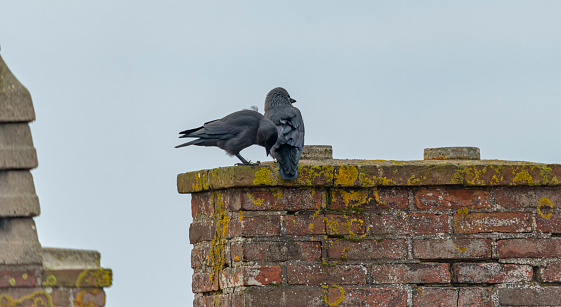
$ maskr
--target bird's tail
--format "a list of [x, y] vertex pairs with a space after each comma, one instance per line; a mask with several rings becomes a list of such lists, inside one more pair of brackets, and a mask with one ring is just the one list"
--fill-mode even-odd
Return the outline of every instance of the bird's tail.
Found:
[[279, 163], [280, 167], [280, 175], [283, 180], [295, 180], [298, 176], [298, 169], [297, 165], [300, 156], [298, 148], [292, 146], [286, 145], [282, 145], [276, 150], [278, 153], [278, 157], [277, 159]]
[[206, 141], [203, 139], [198, 139], [188, 142], [175, 146], [175, 148], [185, 147], [185, 146], [201, 144], [202, 143]]

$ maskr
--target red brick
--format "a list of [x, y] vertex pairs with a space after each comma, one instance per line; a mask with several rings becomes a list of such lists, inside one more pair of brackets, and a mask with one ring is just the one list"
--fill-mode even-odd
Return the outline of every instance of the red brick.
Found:
[[360, 265], [340, 265], [334, 266], [312, 265], [289, 264], [287, 267], [287, 276], [289, 284], [316, 285], [331, 284], [343, 285], [341, 284], [365, 284], [367, 271], [365, 267]]
[[350, 235], [352, 236], [364, 234], [365, 230], [365, 224], [364, 217], [360, 215], [326, 215], [324, 219], [326, 227], [327, 234], [332, 235]]
[[494, 305], [491, 296], [492, 292], [490, 288], [458, 288], [459, 294], [457, 307], [493, 307]]
[[413, 291], [413, 306], [417, 307], [434, 306], [439, 306], [446, 307], [450, 306], [465, 307], [493, 307], [493, 304], [491, 296], [491, 290], [488, 288], [450, 288], [428, 287], [420, 287], [415, 291]]
[[496, 203], [501, 207], [509, 209], [512, 208], [537, 208], [539, 204], [539, 200], [545, 197], [551, 201], [555, 209], [561, 208], [561, 187], [524, 187], [510, 187], [500, 188], [496, 190], [495, 195]]
[[413, 293], [413, 306], [417, 307], [434, 306], [444, 307], [457, 306], [458, 298], [458, 290], [454, 288], [423, 287], [419, 287]]
[[549, 238], [545, 239], [506, 239], [497, 241], [497, 250], [499, 258], [544, 258], [561, 257], [561, 238]]
[[312, 189], [276, 188], [274, 189], [254, 189], [240, 192], [242, 209], [250, 211], [257, 210], [291, 211], [308, 210], [317, 210], [321, 208], [323, 191]]
[[211, 247], [209, 243], [196, 243], [191, 251], [191, 267], [194, 268], [199, 268], [205, 266], [211, 266]]
[[499, 298], [499, 306], [560, 306], [561, 298], [561, 287], [532, 287], [524, 288], [498, 288]]
[[378, 284], [393, 283], [450, 283], [450, 272], [448, 263], [403, 263], [401, 264], [390, 264], [374, 265], [372, 268], [372, 274], [373, 282]]
[[211, 280], [211, 273], [207, 272], [199, 272], [193, 274], [192, 281], [192, 292], [196, 293], [207, 292], [217, 291], [219, 288], [219, 280], [218, 276], [214, 276]]
[[420, 214], [410, 214], [382, 215], [370, 214], [369, 233], [373, 235], [386, 235], [390, 234], [401, 235], [412, 235], [427, 234], [448, 233], [449, 231], [448, 215]]
[[276, 215], [264, 215], [266, 216], [243, 217], [241, 224], [242, 231], [242, 237], [255, 237], [278, 236], [281, 234], [281, 229], [280, 216]]
[[243, 261], [257, 261], [278, 262], [294, 260], [301, 260], [305, 261], [320, 260], [321, 258], [322, 242], [301, 241], [285, 242], [261, 242], [248, 241], [241, 243], [243, 250], [237, 253], [232, 248], [232, 259], [236, 259], [236, 258]]
[[492, 213], [472, 213], [466, 214], [462, 213], [454, 214], [454, 223], [453, 228], [455, 233], [469, 234], [480, 233], [502, 232], [509, 233], [513, 233], [532, 232], [531, 220], [531, 213], [511, 212], [494, 212]]
[[249, 267], [243, 266], [245, 267], [227, 268], [223, 269], [220, 273], [220, 289], [244, 286], [259, 286], [282, 283], [281, 272], [281, 266], [255, 266]]
[[537, 231], [541, 233], [550, 233], [557, 234], [561, 233], [561, 214], [557, 213], [553, 214], [545, 214], [542, 212], [543, 217], [539, 214], [537, 214], [536, 219], [537, 227]]
[[106, 297], [105, 292], [101, 289], [82, 289], [74, 294], [73, 299], [73, 306], [101, 307], [105, 306]]
[[331, 192], [331, 202], [328, 207], [331, 209], [337, 210], [360, 209], [406, 209], [408, 206], [408, 191], [403, 189], [389, 188], [384, 187], [380, 188], [373, 187], [375, 188], [361, 189], [333, 189]]
[[[239, 306], [272, 307], [323, 307], [325, 294], [322, 288], [318, 286], [319, 287], [293, 287], [289, 288], [279, 287], [252, 287], [247, 289], [243, 292], [244, 304]], [[230, 307], [233, 305], [225, 304], [220, 305]]]
[[429, 189], [420, 189], [415, 192], [414, 200], [417, 208], [424, 210], [425, 209], [457, 209], [466, 207], [470, 209], [480, 209], [491, 208], [491, 194], [489, 190], [452, 188], [431, 188]]
[[327, 242], [327, 254], [328, 258], [333, 259], [362, 260], [385, 259], [401, 259], [407, 257], [407, 246], [404, 239], [385, 239], [383, 240], [365, 240], [358, 242], [344, 240], [330, 241]]
[[211, 241], [215, 235], [216, 231], [214, 223], [210, 221], [206, 222], [196, 223], [191, 223], [189, 230], [189, 235], [190, 243], [193, 244], [204, 241]]
[[286, 235], [295, 235], [299, 236], [306, 235], [319, 235], [326, 234], [325, 221], [325, 216], [321, 214], [316, 215], [290, 215], [284, 216], [284, 218], [286, 229]]
[[[327, 301], [330, 306], [365, 306], [388, 307], [403, 307], [407, 306], [407, 291], [402, 289], [378, 288], [338, 288], [338, 286], [329, 286]], [[341, 302], [340, 303], [336, 305], [337, 302]]]
[[[70, 289], [58, 288], [51, 288], [48, 293], [45, 288], [4, 288], [0, 290], [0, 296], [4, 297], [0, 301], [0, 306], [13, 307], [11, 306], [18, 307], [31, 307], [35, 306], [39, 307], [54, 306], [72, 306]], [[15, 301], [7, 301], [6, 296]], [[47, 305], [50, 300], [52, 304]], [[95, 307], [99, 306], [91, 306]]]
[[540, 267], [539, 272], [540, 280], [543, 282], [561, 282], [561, 261], [557, 261], [559, 262], [548, 263], [545, 267]]
[[491, 284], [496, 283], [519, 282], [532, 281], [533, 268], [529, 265], [507, 264], [497, 263], [457, 263], [453, 265], [453, 267], [456, 273], [457, 283], [484, 283]]
[[208, 192], [202, 192], [200, 193], [195, 193], [191, 194], [191, 207], [192, 215], [194, 219], [199, 215], [209, 216], [210, 217], [213, 213], [213, 207], [212, 194]]
[[413, 248], [413, 257], [417, 259], [487, 259], [491, 258], [492, 252], [490, 239], [424, 239], [420, 240], [413, 240], [412, 244]]
[[32, 269], [4, 269], [0, 271], [0, 288], [19, 287], [32, 287], [37, 284], [36, 275], [36, 271]]

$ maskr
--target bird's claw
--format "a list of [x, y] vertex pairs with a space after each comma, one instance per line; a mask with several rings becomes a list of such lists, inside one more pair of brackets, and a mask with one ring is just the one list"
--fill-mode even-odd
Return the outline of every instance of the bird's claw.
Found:
[[256, 166], [260, 165], [260, 164], [259, 160], [257, 163], [247, 162], [249, 163], [236, 163], [235, 166]]

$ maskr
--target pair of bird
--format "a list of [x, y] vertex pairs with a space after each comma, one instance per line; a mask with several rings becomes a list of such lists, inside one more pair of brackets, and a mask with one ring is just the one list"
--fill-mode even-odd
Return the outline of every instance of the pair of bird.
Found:
[[304, 142], [304, 123], [299, 109], [292, 105], [296, 100], [292, 99], [286, 90], [280, 86], [271, 90], [267, 95], [265, 101], [265, 111], [264, 115], [254, 110], [244, 110], [238, 111], [216, 120], [208, 122], [200, 127], [180, 132], [180, 138], [198, 138], [192, 141], [176, 146], [176, 148], [192, 145], [218, 147], [226, 151], [229, 155], [238, 157], [242, 161], [241, 165], [258, 165], [258, 163], [250, 163], [239, 154], [241, 150], [255, 144], [266, 148], [266, 154], [271, 156], [277, 160], [280, 166], [280, 175], [283, 180], [295, 180], [298, 175], [298, 165]]

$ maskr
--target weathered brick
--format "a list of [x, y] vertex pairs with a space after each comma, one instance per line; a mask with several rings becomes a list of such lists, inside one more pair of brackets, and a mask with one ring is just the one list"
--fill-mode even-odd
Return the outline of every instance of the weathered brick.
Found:
[[211, 264], [211, 247], [209, 243], [207, 242], [201, 242], [203, 243], [198, 243], [194, 245], [193, 249], [191, 251], [191, 267], [194, 268], [198, 268], [204, 266], [210, 266]]
[[105, 293], [102, 289], [82, 289], [76, 292], [73, 297], [73, 306], [104, 307], [106, 298]]
[[[69, 289], [59, 288], [51, 288], [47, 293], [47, 289], [43, 288], [4, 288], [0, 290], [0, 302], [2, 307], [7, 306], [12, 307], [12, 306], [16, 307], [50, 306], [62, 307], [63, 306], [74, 306], [70, 300], [71, 296]], [[51, 302], [53, 303], [47, 306], [47, 302]]]
[[398, 214], [394, 215], [384, 214], [383, 215], [369, 214], [369, 233], [373, 235], [386, 235], [390, 234], [403, 235], [412, 235], [427, 234], [448, 233], [449, 231], [448, 215], [422, 214]]
[[6, 269], [0, 270], [0, 288], [19, 287], [32, 287], [37, 284], [36, 275], [36, 271], [33, 269], [17, 269]]
[[524, 162], [519, 162], [497, 161], [497, 163], [492, 162], [480, 165], [465, 166], [463, 170], [465, 185], [482, 186], [512, 185], [516, 186], [519, 185], [523, 186], [527, 185], [531, 186], [557, 184], [559, 176], [561, 172], [556, 167], [556, 165], [547, 165], [538, 163]]
[[425, 209], [456, 209], [465, 207], [471, 209], [482, 209], [491, 208], [491, 195], [490, 190], [453, 188], [425, 188], [414, 191], [414, 200], [417, 208], [424, 210]]
[[236, 253], [236, 250], [232, 249], [232, 259], [238, 259], [244, 261], [257, 261], [278, 262], [294, 260], [312, 261], [321, 259], [322, 242], [301, 241], [283, 242], [263, 242], [247, 241], [242, 243], [242, 250]]
[[403, 263], [401, 264], [389, 264], [373, 265], [372, 270], [372, 278], [374, 283], [382, 284], [389, 283], [450, 283], [450, 272], [448, 263]]
[[491, 296], [492, 292], [490, 288], [459, 288], [458, 302], [457, 307], [493, 307], [494, 305]]
[[539, 277], [542, 282], [561, 282], [561, 261], [557, 261], [559, 262], [548, 263], [545, 267], [540, 267], [539, 272]]
[[533, 272], [531, 265], [506, 264], [500, 263], [454, 263], [453, 267], [456, 273], [456, 278], [458, 283], [485, 283], [489, 284], [496, 283], [519, 282], [531, 281]]
[[343, 240], [328, 241], [326, 245], [328, 258], [333, 259], [362, 260], [385, 259], [401, 259], [407, 257], [407, 246], [404, 239], [386, 239], [382, 240], [365, 240], [358, 242]]
[[561, 238], [535, 239], [530, 238], [528, 239], [506, 239], [497, 241], [497, 250], [499, 258], [544, 258], [561, 257]]
[[311, 189], [278, 188], [274, 189], [253, 189], [239, 192], [243, 211], [244, 210], [252, 211], [257, 210], [291, 211], [308, 210], [319, 210], [322, 206], [322, 196], [323, 192], [321, 190]]
[[336, 284], [340, 285], [345, 284], [365, 284], [367, 271], [365, 267], [360, 265], [344, 265], [330, 266], [314, 265], [290, 264], [287, 267], [287, 278], [289, 284], [315, 285], [332, 284]]
[[457, 306], [458, 298], [458, 290], [454, 288], [425, 287], [419, 287], [413, 293], [413, 306], [417, 307], [434, 306], [439, 306], [446, 307]]
[[193, 244], [204, 241], [211, 241], [216, 233], [216, 229], [213, 221], [209, 221], [207, 222], [195, 223], [191, 223], [189, 230], [189, 235], [190, 243]]
[[413, 248], [413, 257], [417, 259], [487, 259], [491, 258], [492, 252], [490, 239], [423, 239], [419, 240], [413, 240], [412, 244]]
[[453, 228], [455, 233], [467, 234], [482, 233], [499, 232], [514, 233], [531, 232], [532, 230], [531, 221], [532, 223], [531, 213], [513, 212], [494, 212], [492, 213], [471, 213], [467, 214], [461, 213], [454, 214], [453, 220], [454, 220]]
[[196, 193], [191, 194], [191, 208], [193, 219], [200, 215], [208, 216], [210, 217], [213, 213], [213, 207], [212, 194], [209, 192], [202, 192]]
[[45, 270], [43, 273], [43, 285], [49, 286], [70, 287], [85, 287], [96, 288], [109, 287], [112, 283], [112, 271], [109, 269], [100, 269], [75, 269], [53, 270]]
[[243, 267], [229, 268], [229, 267], [220, 271], [220, 289], [244, 286], [261, 286], [273, 284], [278, 284], [282, 283], [281, 272], [281, 266], [241, 266]]
[[446, 307], [450, 306], [461, 307], [493, 307], [493, 304], [491, 296], [491, 290], [488, 288], [452, 288], [430, 287], [420, 287], [415, 291], [413, 291], [413, 306], [417, 307], [434, 306], [439, 306]]
[[192, 292], [197, 293], [217, 291], [219, 288], [219, 280], [218, 276], [214, 276], [213, 275], [211, 279], [211, 273], [207, 272], [195, 272], [192, 277]]
[[500, 306], [560, 306], [561, 298], [561, 287], [536, 287], [518, 288], [512, 287], [514, 288], [499, 288], [498, 292], [499, 294], [499, 302]]
[[327, 234], [332, 235], [349, 235], [354, 236], [364, 234], [365, 230], [365, 224], [364, 217], [360, 215], [337, 215], [327, 214], [324, 219], [326, 227]]
[[381, 187], [382, 188], [374, 187], [373, 188], [357, 189], [333, 189], [331, 192], [331, 203], [329, 204], [329, 208], [335, 210], [362, 209], [406, 209], [408, 205], [408, 191], [404, 189]]
[[550, 201], [555, 209], [561, 208], [561, 187], [536, 187], [518, 186], [516, 187], [505, 187], [496, 189], [495, 196], [496, 202], [498, 206], [509, 209], [514, 208], [538, 208], [540, 200], [545, 198]]
[[338, 286], [329, 286], [327, 302], [329, 306], [365, 306], [388, 307], [403, 307], [407, 306], [407, 291], [402, 289], [380, 288], [341, 288]]
[[276, 215], [264, 215], [266, 216], [243, 217], [241, 224], [242, 229], [241, 231], [243, 237], [256, 237], [277, 236], [281, 234], [281, 229], [280, 216]]
[[[244, 292], [245, 301], [243, 306], [254, 307], [323, 307], [325, 298], [326, 295], [321, 287], [293, 287], [289, 288], [279, 287], [251, 287]], [[231, 306], [233, 305], [224, 304], [220, 306]]]
[[543, 233], [550, 233], [557, 234], [561, 233], [561, 214], [557, 213], [553, 214], [552, 213], [543, 215], [543, 212], [541, 216], [539, 213], [536, 217], [537, 231]]
[[326, 234], [325, 221], [325, 216], [321, 214], [315, 215], [290, 215], [284, 216], [284, 218], [286, 229], [286, 234], [299, 236], [306, 235], [317, 235]]

